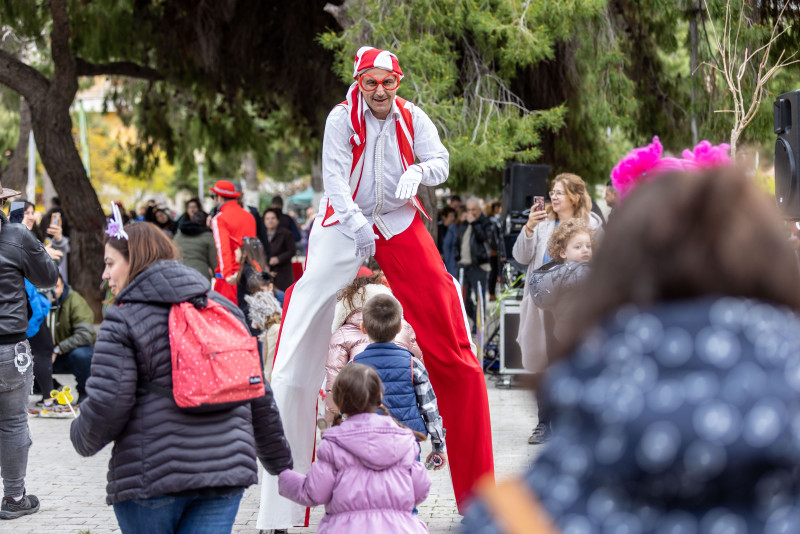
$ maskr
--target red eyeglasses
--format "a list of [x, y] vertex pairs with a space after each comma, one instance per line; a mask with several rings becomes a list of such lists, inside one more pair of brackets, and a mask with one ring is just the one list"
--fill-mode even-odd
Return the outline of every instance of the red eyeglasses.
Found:
[[383, 86], [385, 90], [389, 91], [394, 90], [399, 86], [399, 78], [395, 73], [391, 73], [380, 79], [378, 79], [369, 74], [363, 74], [359, 79], [359, 85], [364, 91], [369, 92], [375, 91], [379, 85]]

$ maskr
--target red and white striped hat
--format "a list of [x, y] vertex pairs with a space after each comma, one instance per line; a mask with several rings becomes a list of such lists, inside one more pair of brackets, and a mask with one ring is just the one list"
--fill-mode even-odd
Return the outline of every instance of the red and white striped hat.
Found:
[[379, 68], [395, 73], [402, 81], [403, 75], [401, 68], [400, 70], [399, 62], [395, 54], [385, 50], [380, 50], [373, 47], [366, 46], [360, 48], [355, 56], [353, 78], [356, 79], [361, 72], [374, 68]]

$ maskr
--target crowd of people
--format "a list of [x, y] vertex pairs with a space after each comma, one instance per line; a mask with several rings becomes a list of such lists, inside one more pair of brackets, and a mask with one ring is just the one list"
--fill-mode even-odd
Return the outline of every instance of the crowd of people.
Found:
[[[276, 534], [309, 522], [308, 506], [326, 506], [318, 532], [428, 532], [416, 509], [431, 489], [430, 469], [448, 469], [465, 532], [795, 532], [800, 526], [793, 504], [800, 486], [796, 473], [800, 436], [794, 415], [800, 406], [796, 351], [800, 349], [800, 269], [775, 207], [727, 157], [727, 146], [703, 143], [679, 157], [665, 157], [658, 139], [626, 156], [611, 172], [604, 199], [613, 210], [605, 220], [580, 176], [563, 172], [550, 180], [548, 202], [534, 204], [510, 251], [505, 250], [501, 202], [451, 194], [439, 212], [437, 241], [425, 229], [417, 187], [442, 185], [449, 171], [449, 157], [429, 116], [395, 94], [404, 75], [395, 54], [364, 46], [355, 57], [352, 87], [327, 118], [323, 146], [324, 197], [302, 226], [284, 212], [279, 196], [264, 213], [246, 204], [236, 184], [220, 179], [208, 191], [215, 207], [207, 214], [200, 199], [191, 199], [177, 221], [168, 210], [149, 202], [136, 221], [115, 203], [104, 236], [103, 280], [110, 296], [98, 331], [88, 302], [68, 284], [69, 225], [57, 201], [39, 222], [33, 204], [11, 201], [9, 215], [0, 212], [0, 452], [4, 491], [0, 519], [16, 519], [39, 510], [39, 500], [26, 490], [29, 396], [35, 385], [42, 397], [33, 411], [44, 417], [75, 417], [69, 434], [77, 454], [89, 457], [113, 442], [106, 494], [122, 532], [230, 532], [245, 488], [262, 481], [258, 528]], [[476, 322], [477, 296], [497, 297], [500, 268], [510, 257], [526, 268], [518, 340], [526, 369], [537, 374], [538, 422], [528, 443], [547, 445], [523, 477], [496, 486], [486, 383], [470, 333]], [[52, 374], [74, 374], [78, 399], [66, 408], [53, 401], [60, 388]], [[178, 371], [204, 387], [191, 403]], [[306, 255], [303, 275], [296, 281], [291, 261], [300, 249]], [[0, 187], [0, 208], [20, 193]]]

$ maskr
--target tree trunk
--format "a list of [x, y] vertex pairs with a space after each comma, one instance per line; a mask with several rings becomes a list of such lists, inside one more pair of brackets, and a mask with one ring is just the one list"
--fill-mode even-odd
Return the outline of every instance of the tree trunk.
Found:
[[245, 185], [243, 193], [243, 198], [245, 205], [252, 206], [259, 206], [259, 198], [257, 168], [256, 162], [251, 152], [246, 152], [242, 158], [242, 169], [245, 179]]
[[86, 174], [72, 135], [72, 125], [68, 106], [61, 106], [57, 100], [48, 95], [40, 101], [30, 103], [35, 140], [41, 158], [51, 177], [71, 227], [69, 265], [70, 285], [85, 298], [93, 310], [98, 321], [102, 319], [101, 311], [104, 295], [100, 288], [103, 266], [103, 233], [105, 217], [95, 192]]
[[730, 155], [731, 159], [734, 164], [736, 163], [736, 150], [737, 142], [741, 132], [738, 128], [734, 128], [731, 132], [730, 141]]
[[[11, 158], [8, 167], [3, 171], [2, 176], [3, 186], [20, 191], [25, 191], [27, 178], [26, 174], [27, 156], [31, 126], [31, 115], [29, 106], [24, 98], [20, 96], [20, 116], [19, 137], [17, 145]], [[35, 199], [27, 199], [31, 202], [35, 202]]]
[[433, 238], [434, 242], [437, 242], [438, 224], [438, 211], [434, 187], [421, 185], [418, 190], [418, 198], [422, 203], [424, 208], [431, 218], [430, 221], [423, 217], [426, 228]]
[[242, 167], [245, 178], [246, 189], [252, 191], [258, 191], [258, 185], [257, 167], [256, 162], [251, 152], [246, 152], [242, 158]]
[[321, 155], [311, 164], [311, 185], [312, 189], [316, 192], [324, 192], [324, 187], [322, 177], [322, 168]]

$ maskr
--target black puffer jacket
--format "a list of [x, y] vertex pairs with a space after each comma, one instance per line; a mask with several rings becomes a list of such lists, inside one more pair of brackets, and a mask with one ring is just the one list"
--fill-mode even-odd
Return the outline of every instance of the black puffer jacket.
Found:
[[115, 442], [109, 466], [107, 491], [109, 504], [127, 500], [202, 488], [225, 487], [245, 487], [257, 482], [257, 457], [271, 475], [292, 467], [291, 453], [271, 390], [266, 383], [266, 395], [254, 400], [250, 404], [219, 412], [198, 414], [182, 412], [172, 400], [137, 388], [140, 376], [158, 386], [171, 388], [171, 361], [168, 322], [171, 305], [208, 293], [211, 298], [224, 306], [244, 322], [238, 308], [214, 292], [209, 292], [209, 282], [196, 271], [175, 261], [162, 261], [154, 264], [135, 278], [118, 296], [114, 305], [109, 307], [97, 338], [87, 388], [89, 398], [81, 407], [81, 414], [71, 425], [71, 440], [78, 453], [84, 456], [93, 455], [111, 441]]
[[27, 278], [34, 286], [42, 288], [54, 286], [57, 280], [58, 272], [56, 264], [47, 254], [42, 244], [23, 224], [9, 223], [5, 214], [0, 211], [0, 345], [10, 344], [25, 340], [28, 322], [27, 298], [23, 279]]

